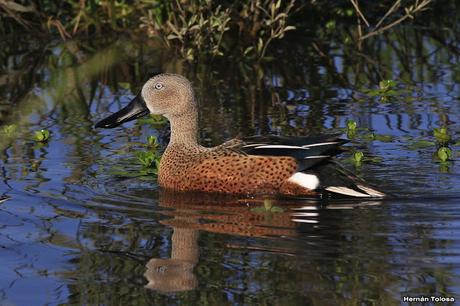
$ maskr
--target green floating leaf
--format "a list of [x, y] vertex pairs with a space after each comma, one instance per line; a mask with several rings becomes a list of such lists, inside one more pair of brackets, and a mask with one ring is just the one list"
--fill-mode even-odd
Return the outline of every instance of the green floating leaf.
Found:
[[370, 134], [365, 134], [363, 137], [363, 139], [368, 140], [374, 140], [376, 139], [376, 135], [373, 133], [368, 133]]
[[38, 142], [47, 142], [49, 138], [50, 134], [51, 133], [47, 130], [43, 129], [39, 131], [35, 131], [34, 134], [35, 140]]
[[453, 146], [460, 146], [460, 141], [455, 143], [454, 142]]
[[450, 148], [446, 147], [440, 147], [437, 152], [437, 157], [443, 162], [447, 162], [445, 161], [449, 160], [452, 155], [452, 150]]
[[394, 139], [394, 137], [390, 135], [377, 135], [379, 134], [375, 135], [375, 140], [377, 140], [383, 142], [392, 142]]
[[432, 147], [436, 145], [436, 143], [432, 141], [423, 140], [419, 140], [411, 143], [407, 146], [407, 148], [413, 150], [425, 148]]

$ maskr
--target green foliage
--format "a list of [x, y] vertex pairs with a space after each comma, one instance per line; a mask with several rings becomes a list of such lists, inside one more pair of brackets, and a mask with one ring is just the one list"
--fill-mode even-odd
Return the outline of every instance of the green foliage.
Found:
[[357, 122], [351, 119], [348, 119], [346, 122], [348, 132], [349, 131], [356, 131], [357, 126]]
[[150, 168], [156, 165], [157, 160], [158, 156], [157, 156], [156, 152], [148, 151], [138, 151], [137, 153], [136, 151], [136, 156], [139, 162], [146, 168]]
[[379, 87], [376, 89], [364, 89], [363, 92], [364, 92], [368, 95], [373, 98], [378, 97], [381, 102], [389, 102], [391, 97], [397, 96], [402, 94], [406, 91], [400, 90], [399, 91], [396, 87], [397, 83], [393, 80], [383, 80], [379, 82]]
[[443, 127], [439, 128], [435, 128], [433, 132], [433, 134], [437, 141], [441, 146], [443, 146], [447, 145], [451, 138], [446, 127]]
[[44, 129], [37, 131], [34, 132], [34, 139], [35, 141], [44, 143], [48, 141], [49, 140], [50, 132], [48, 130]]
[[223, 9], [221, 5], [214, 5], [211, 0], [201, 0], [195, 1], [188, 5], [183, 5], [176, 1], [166, 1], [155, 7], [149, 8], [147, 16], [141, 18], [141, 28], [147, 28], [150, 36], [153, 37], [160, 35], [168, 46], [173, 46], [178, 49], [183, 58], [190, 61], [195, 60], [200, 53], [207, 53], [212, 56], [218, 56], [223, 55], [222, 48], [222, 43], [223, 35], [230, 29], [229, 25], [231, 12], [230, 8]]
[[141, 170], [141, 174], [146, 175], [153, 174], [157, 176], [161, 158], [159, 151], [159, 145], [157, 137], [151, 135], [147, 137], [147, 144], [145, 145], [147, 149], [146, 151], [136, 151], [136, 155], [138, 162], [144, 167]]
[[362, 162], [364, 155], [364, 153], [360, 151], [357, 151], [353, 153], [353, 160], [358, 164]]
[[13, 124], [9, 124], [11, 125], [6, 125], [2, 127], [1, 132], [4, 136], [9, 137], [7, 138], [13, 137], [17, 129], [17, 126]]
[[452, 155], [452, 151], [450, 148], [446, 147], [440, 147], [437, 152], [437, 156], [441, 162], [445, 162], [449, 160], [450, 159]]
[[409, 149], [414, 150], [426, 148], [431, 147], [433, 147], [437, 144], [435, 142], [427, 140], [416, 140], [418, 141], [413, 141], [408, 144], [407, 147]]
[[356, 136], [357, 128], [357, 122], [351, 119], [349, 119], [346, 121], [347, 131], [347, 137], [350, 139], [354, 138]]

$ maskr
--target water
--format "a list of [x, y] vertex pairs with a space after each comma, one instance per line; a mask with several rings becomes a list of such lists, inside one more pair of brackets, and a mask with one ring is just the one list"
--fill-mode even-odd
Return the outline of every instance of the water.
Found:
[[[90, 44], [86, 42], [48, 43], [16, 39], [3, 48], [0, 81], [0, 125], [13, 127], [1, 137], [0, 228], [0, 305], [150, 305], [165, 304], [384, 305], [403, 304], [402, 297], [428, 295], [460, 298], [460, 183], [459, 146], [453, 146], [452, 162], [442, 163], [433, 159], [436, 147], [417, 148], [414, 144], [421, 140], [433, 141], [432, 129], [446, 125], [453, 139], [460, 140], [460, 99], [458, 54], [447, 47], [459, 45], [449, 34], [436, 40], [413, 29], [405, 28], [389, 37], [381, 37], [360, 56], [354, 49], [335, 42], [322, 46], [332, 61], [307, 47], [280, 49], [279, 61], [259, 65], [215, 62], [187, 65], [171, 55], [134, 42]], [[163, 123], [130, 123], [113, 130], [94, 130], [93, 123], [124, 105], [139, 89], [146, 75], [159, 70], [185, 74], [193, 81], [200, 101], [201, 140], [205, 145], [215, 145], [237, 135], [265, 134], [302, 135], [309, 133], [345, 131], [347, 118], [355, 120], [361, 129], [348, 145], [350, 149], [336, 158], [347, 168], [394, 196], [392, 200], [380, 201], [325, 202], [280, 200], [271, 203], [282, 210], [276, 213], [260, 212], [264, 201], [191, 194], [184, 195], [162, 191], [136, 160], [135, 151], [144, 149], [147, 136], [156, 135], [164, 148], [168, 140], [168, 125]], [[367, 88], [376, 88], [380, 79], [395, 79], [398, 83], [398, 95], [386, 101], [364, 95]], [[33, 131], [44, 128], [52, 131], [49, 143], [40, 144], [33, 141]], [[367, 160], [360, 167], [349, 160], [353, 150], [363, 151]], [[390, 141], [368, 140], [370, 132], [386, 136]], [[401, 49], [401, 36], [409, 47]]]

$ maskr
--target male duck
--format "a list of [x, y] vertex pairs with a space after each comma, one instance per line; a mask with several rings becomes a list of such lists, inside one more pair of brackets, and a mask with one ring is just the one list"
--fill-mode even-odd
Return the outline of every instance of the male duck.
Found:
[[159, 185], [164, 188], [180, 191], [197, 191], [236, 194], [264, 194], [294, 196], [323, 196], [327, 194], [339, 194], [353, 197], [368, 198], [382, 198], [384, 194], [366, 185], [356, 177], [338, 169], [329, 159], [345, 141], [334, 135], [322, 135], [311, 137], [289, 137], [271, 136], [234, 139], [212, 148], [207, 148], [198, 144], [198, 111], [193, 89], [190, 82], [182, 76], [174, 74], [161, 74], [153, 77], [146, 82], [141, 91], [126, 107], [97, 123], [95, 127], [113, 128], [121, 124], [148, 114], [161, 114], [171, 122], [171, 139], [161, 159], [158, 177]]

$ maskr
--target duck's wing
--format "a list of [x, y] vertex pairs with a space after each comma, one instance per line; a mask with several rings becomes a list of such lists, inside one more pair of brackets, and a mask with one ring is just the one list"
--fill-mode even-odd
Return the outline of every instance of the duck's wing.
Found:
[[328, 134], [309, 137], [255, 136], [230, 140], [218, 147], [220, 149], [230, 150], [247, 155], [270, 156], [287, 156], [294, 157], [297, 162], [297, 170], [290, 180], [295, 183], [310, 189], [312, 185], [319, 185], [313, 189], [322, 190], [322, 196], [333, 197], [376, 198], [380, 198], [385, 197], [385, 194], [370, 186], [362, 180], [333, 161], [329, 159], [340, 151], [340, 146], [349, 141], [340, 138], [340, 134]]
[[229, 141], [223, 144], [226, 148], [238, 151], [250, 155], [273, 156], [288, 156], [293, 157], [298, 161], [299, 171], [303, 171], [309, 169], [319, 163], [337, 154], [341, 146], [349, 141], [339, 138], [340, 134], [324, 134], [326, 135], [288, 137], [271, 135], [267, 136], [253, 136]]

